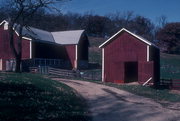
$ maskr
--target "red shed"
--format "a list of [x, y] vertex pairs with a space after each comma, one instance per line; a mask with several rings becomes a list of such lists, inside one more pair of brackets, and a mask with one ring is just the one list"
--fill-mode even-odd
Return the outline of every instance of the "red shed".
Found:
[[98, 47], [102, 48], [102, 82], [126, 83], [134, 81], [138, 81], [140, 83], [144, 83], [148, 81], [158, 82], [154, 84], [158, 84], [160, 77], [160, 67], [159, 62], [160, 56], [158, 47], [152, 43], [145, 39], [131, 32], [124, 28], [118, 32]]
[[[88, 50], [89, 42], [84, 30], [63, 31], [57, 32], [50, 32], [31, 27], [25, 28], [24, 26], [22, 33], [23, 37], [22, 44], [22, 60], [29, 60], [28, 64], [25, 65], [32, 66], [32, 60], [36, 60], [33, 62], [37, 62], [36, 66], [42, 66], [39, 64], [43, 64], [43, 66], [45, 62], [46, 64], [59, 63], [63, 62], [65, 65], [69, 64], [68, 67], [79, 69], [77, 68], [87, 68], [88, 66]], [[4, 20], [4, 21], [0, 23], [0, 70], [10, 70], [9, 67], [13, 68], [12, 67], [12, 63], [14, 65], [15, 60], [14, 62], [15, 57], [13, 55], [9, 44], [8, 23], [8, 22]], [[18, 26], [17, 26], [14, 32], [14, 37], [16, 42], [19, 36], [18, 31]], [[38, 63], [41, 61], [43, 63]], [[35, 61], [38, 60], [39, 62]]]

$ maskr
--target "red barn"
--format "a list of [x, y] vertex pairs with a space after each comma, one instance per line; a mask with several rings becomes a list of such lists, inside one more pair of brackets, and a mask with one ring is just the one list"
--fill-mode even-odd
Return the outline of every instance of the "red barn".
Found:
[[118, 32], [98, 47], [102, 48], [102, 82], [126, 83], [134, 81], [138, 81], [139, 83], [143, 83], [151, 80], [158, 83], [160, 78], [160, 67], [159, 62], [160, 56], [158, 47], [154, 45], [154, 44], [143, 38], [123, 28]]
[[[65, 31], [61, 32], [50, 32], [31, 27], [27, 27], [29, 28], [23, 28], [23, 33], [22, 31], [23, 36], [22, 45], [22, 60], [35, 60], [39, 59], [44, 60], [48, 60], [43, 62], [47, 64], [52, 64], [49, 60], [55, 62], [57, 60], [62, 60], [68, 62], [69, 62], [69, 67], [78, 69], [79, 68], [87, 68], [88, 64], [88, 50], [89, 42], [84, 30]], [[13, 64], [15, 59], [12, 53], [9, 43], [8, 27], [8, 23], [7, 21], [3, 21], [0, 25], [0, 70], [10, 70], [9, 66]], [[15, 41], [17, 41], [18, 37], [19, 37], [18, 30], [19, 29], [15, 29], [14, 34]], [[39, 65], [41, 64], [38, 61]]]

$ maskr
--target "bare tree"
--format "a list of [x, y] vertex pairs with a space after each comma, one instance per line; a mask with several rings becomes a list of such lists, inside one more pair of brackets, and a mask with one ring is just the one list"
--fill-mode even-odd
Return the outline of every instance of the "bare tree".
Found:
[[[16, 63], [15, 72], [19, 72], [21, 71], [20, 69], [22, 54], [22, 46], [23, 28], [26, 27], [27, 27], [33, 16], [38, 10], [43, 9], [51, 10], [53, 9], [57, 11], [56, 7], [53, 7], [56, 5], [61, 2], [63, 2], [66, 0], [5, 0], [5, 3], [0, 5], [4, 5], [4, 11], [6, 8], [6, 11], [10, 11], [8, 15], [8, 20], [9, 24], [8, 26], [9, 34], [9, 38], [10, 46], [11, 48], [16, 61]], [[15, 41], [14, 34], [14, 29], [18, 30], [18, 31], [19, 36], [17, 42]]]
[[159, 27], [162, 28], [167, 24], [167, 17], [164, 15], [161, 16], [157, 18], [157, 22]]

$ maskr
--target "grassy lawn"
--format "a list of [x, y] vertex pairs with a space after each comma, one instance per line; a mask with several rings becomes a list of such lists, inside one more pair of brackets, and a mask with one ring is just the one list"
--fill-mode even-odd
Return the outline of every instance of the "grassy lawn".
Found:
[[43, 78], [41, 75], [30, 74], [24, 73], [20, 74], [10, 73], [1, 73], [0, 76], [0, 120], [5, 121], [86, 121], [91, 119], [88, 117], [87, 106], [83, 98], [79, 96], [78, 96], [73, 89], [63, 84], [53, 80]]
[[180, 79], [180, 55], [174, 55], [161, 53], [161, 61], [160, 59], [161, 67], [161, 78], [166, 79]]
[[164, 90], [160, 90], [149, 87], [145, 87], [140, 85], [129, 85], [123, 84], [125, 85], [109, 83], [105, 83], [105, 85], [114, 87], [120, 89], [124, 90], [137, 95], [142, 96], [153, 99], [154, 100], [158, 102], [161, 101], [176, 102], [180, 102], [180, 96], [179, 94], [175, 94], [171, 92], [172, 91], [166, 89]]
[[101, 56], [102, 52], [101, 54], [101, 49], [99, 48], [100, 44], [102, 44], [105, 40], [106, 42], [106, 39], [97, 37], [88, 37], [89, 39], [90, 44], [89, 51], [89, 62], [92, 62], [101, 64], [101, 58], [102, 60]]
[[90, 80], [79, 78], [71, 78], [59, 76], [59, 78], [63, 78], [67, 79], [78, 80], [91, 82], [99, 84], [103, 84], [104, 85], [113, 87], [129, 92], [137, 95], [142, 96], [153, 99], [154, 100], [158, 102], [166, 101], [171, 102], [180, 102], [180, 94], [179, 94], [172, 93], [172, 91], [167, 89], [161, 90], [150, 87], [140, 85], [136, 85], [122, 84], [108, 83], [104, 83], [100, 81]]

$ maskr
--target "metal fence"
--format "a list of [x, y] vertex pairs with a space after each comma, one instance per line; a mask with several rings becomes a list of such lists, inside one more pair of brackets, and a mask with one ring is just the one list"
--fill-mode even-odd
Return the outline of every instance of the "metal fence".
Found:
[[22, 63], [22, 70], [24, 71], [28, 71], [29, 69], [29, 67], [42, 67], [39, 69], [44, 69], [42, 68], [49, 66], [59, 68], [70, 68], [71, 66], [71, 65], [70, 61], [60, 60], [62, 59], [48, 59], [34, 58], [36, 59], [31, 59], [23, 60]]

